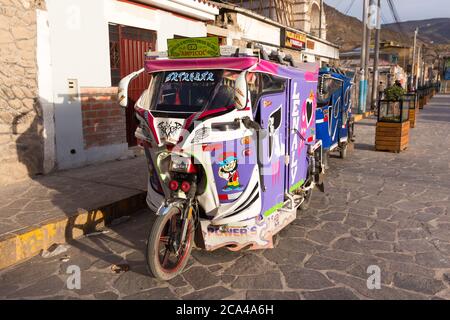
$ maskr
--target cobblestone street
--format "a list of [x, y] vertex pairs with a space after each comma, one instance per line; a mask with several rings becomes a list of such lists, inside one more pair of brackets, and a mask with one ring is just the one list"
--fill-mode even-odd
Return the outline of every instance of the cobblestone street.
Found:
[[[157, 281], [149, 276], [146, 270], [144, 256], [145, 238], [153, 217], [152, 212], [144, 211], [125, 222], [109, 228], [104, 233], [93, 235], [71, 242], [69, 250], [52, 258], [36, 257], [24, 263], [0, 272], [0, 298], [57, 299], [293, 299], [450, 299], [450, 96], [437, 95], [420, 113], [417, 127], [411, 130], [409, 149], [399, 154], [374, 151], [375, 119], [366, 119], [356, 124], [356, 144], [345, 160], [330, 158], [330, 169], [327, 173], [324, 194], [315, 190], [309, 211], [299, 212], [297, 219], [277, 236], [275, 248], [270, 250], [231, 252], [225, 249], [210, 253], [195, 249], [184, 274], [167, 283]], [[81, 270], [81, 290], [69, 290], [66, 286], [68, 265], [78, 265]], [[367, 289], [367, 267], [375, 264], [381, 268], [381, 289]], [[117, 274], [111, 271], [111, 264], [129, 264], [130, 271]]]

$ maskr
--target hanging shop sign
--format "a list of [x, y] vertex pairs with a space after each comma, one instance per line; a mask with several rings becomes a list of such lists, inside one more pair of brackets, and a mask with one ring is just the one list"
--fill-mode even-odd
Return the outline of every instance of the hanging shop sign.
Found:
[[283, 29], [282, 28], [281, 37], [281, 45], [284, 47], [299, 50], [304, 50], [306, 45], [306, 36], [305, 34], [297, 33]]
[[173, 59], [180, 58], [197, 58], [216, 57], [220, 56], [220, 50], [219, 41], [218, 37], [202, 37], [198, 38], [167, 39], [168, 47], [168, 56]]

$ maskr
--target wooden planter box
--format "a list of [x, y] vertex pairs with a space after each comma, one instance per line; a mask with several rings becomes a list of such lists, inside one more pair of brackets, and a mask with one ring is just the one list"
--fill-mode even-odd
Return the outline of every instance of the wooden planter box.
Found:
[[416, 109], [410, 109], [409, 112], [410, 128], [415, 128], [416, 124], [416, 121], [418, 113], [418, 108], [414, 108]]
[[403, 103], [409, 108], [409, 114], [410, 128], [414, 128], [416, 124], [416, 120], [418, 112], [418, 104], [417, 95], [414, 93], [407, 93], [409, 94], [405, 94], [403, 99], [404, 99]]
[[418, 100], [419, 102], [419, 109], [423, 109], [425, 104], [425, 98], [424, 96], [420, 96]]
[[376, 129], [376, 135], [375, 146], [376, 150], [380, 151], [384, 151], [399, 152], [404, 150], [408, 147], [409, 141], [409, 136], [410, 122], [406, 120], [405, 122], [399, 123], [377, 122]]
[[[404, 150], [408, 147], [409, 141], [409, 136], [410, 122], [409, 118], [410, 114], [410, 96], [403, 96], [403, 99], [397, 101], [379, 100], [378, 107], [378, 115], [376, 127], [375, 144], [375, 149], [378, 151], [384, 151], [399, 152]], [[415, 105], [415, 96], [413, 101]]]

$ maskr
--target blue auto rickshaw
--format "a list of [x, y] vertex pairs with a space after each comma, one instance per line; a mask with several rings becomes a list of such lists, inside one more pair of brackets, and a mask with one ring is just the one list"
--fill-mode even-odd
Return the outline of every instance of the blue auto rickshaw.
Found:
[[351, 98], [353, 83], [352, 78], [348, 76], [341, 70], [337, 68], [326, 67], [320, 69], [317, 97], [318, 104], [316, 111], [316, 124], [317, 138], [322, 140], [325, 167], [327, 167], [327, 160], [330, 152], [339, 152], [341, 158], [346, 158], [348, 146], [353, 138], [353, 122], [351, 114], [352, 103]]

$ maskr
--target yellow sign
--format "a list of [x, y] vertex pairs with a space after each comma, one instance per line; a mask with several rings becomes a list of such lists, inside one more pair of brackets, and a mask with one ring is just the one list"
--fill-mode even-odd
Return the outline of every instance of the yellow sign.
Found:
[[284, 29], [282, 33], [282, 37], [281, 41], [284, 46], [285, 47], [289, 48], [302, 50], [305, 49], [305, 45], [307, 40], [306, 38], [306, 34], [292, 32]]
[[175, 59], [180, 58], [199, 58], [216, 57], [220, 56], [220, 50], [219, 41], [218, 37], [202, 37], [200, 38], [193, 38], [171, 39], [167, 39], [168, 47], [168, 54], [169, 58]]

